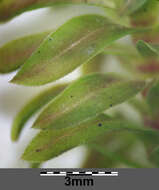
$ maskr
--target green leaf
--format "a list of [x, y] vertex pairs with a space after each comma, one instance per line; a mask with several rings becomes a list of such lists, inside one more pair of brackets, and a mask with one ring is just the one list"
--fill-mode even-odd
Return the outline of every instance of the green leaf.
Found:
[[4, 1], [0, 3], [0, 21], [6, 21], [18, 15], [27, 11], [28, 11], [40, 8], [53, 6], [61, 4], [81, 4], [81, 3], [93, 5], [104, 6], [109, 7], [110, 3], [109, 3], [105, 0], [84, 0], [22, 0], [4, 0]]
[[154, 44], [145, 42], [141, 40], [137, 42], [136, 46], [140, 54], [144, 57], [150, 57], [159, 56], [159, 44]]
[[81, 16], [75, 17], [63, 25], [55, 32], [49, 35], [43, 42], [40, 46], [32, 55], [26, 62], [22, 67], [18, 73], [11, 82], [19, 84], [28, 85], [42, 85], [58, 79], [62, 77], [71, 72], [79, 66], [89, 61], [98, 54], [102, 52], [105, 47], [109, 45], [116, 40], [126, 35], [139, 31], [143, 31], [143, 29], [132, 29], [128, 28], [118, 25], [114, 24], [105, 17], [98, 15], [83, 15]]
[[58, 129], [77, 125], [81, 122], [96, 116], [98, 114], [109, 108], [121, 103], [136, 95], [145, 86], [145, 82], [141, 81], [123, 81], [118, 77], [112, 74], [108, 74], [92, 73], [94, 74], [87, 75], [81, 78], [74, 82], [67, 88], [43, 111], [35, 122], [32, 128], [39, 128], [43, 129], [50, 128], [58, 128]]
[[147, 102], [151, 111], [152, 115], [156, 117], [157, 116], [158, 118], [159, 112], [159, 80], [157, 80], [153, 85], [148, 92], [147, 96], [146, 97]]
[[[22, 65], [25, 63], [25, 62], [38, 47], [45, 38], [49, 35], [50, 31], [46, 32], [31, 35], [16, 39], [6, 44], [0, 48], [0, 73], [6, 73], [11, 72], [17, 69]], [[112, 45], [106, 48], [105, 47], [104, 54], [121, 55], [125, 55], [136, 56], [137, 52], [136, 49], [126, 45], [120, 44], [112, 44]], [[86, 66], [84, 66], [84, 70], [93, 71], [92, 69], [91, 68], [98, 69], [94, 71], [98, 71], [99, 65], [98, 60], [100, 61], [105, 56], [100, 55], [98, 56], [97, 56], [93, 59], [87, 64], [85, 64]], [[90, 67], [87, 69], [86, 67], [88, 67]]]
[[122, 2], [121, 6], [119, 10], [121, 15], [124, 16], [129, 15], [133, 13], [142, 7], [148, 0], [123, 0], [123, 4]]
[[41, 33], [28, 36], [23, 37], [10, 42], [0, 48], [0, 73], [7, 73], [15, 70], [19, 68], [31, 55], [41, 43], [44, 39], [50, 32], [45, 32]]
[[103, 135], [106, 132], [114, 130], [127, 130], [131, 132], [134, 132], [138, 134], [143, 134], [147, 136], [154, 134], [159, 140], [159, 135], [158, 131], [153, 130], [143, 129], [128, 122], [115, 120], [103, 114], [98, 116], [97, 117], [87, 121], [75, 127], [70, 128], [66, 128], [59, 130], [51, 129], [53, 130], [44, 130], [39, 133], [32, 141], [28, 146], [25, 151], [22, 157], [25, 160], [33, 162], [40, 162], [48, 160], [57, 156], [77, 146], [84, 144], [90, 143], [91, 141], [96, 139], [99, 135]]
[[[31, 35], [16, 39], [6, 44], [0, 48], [0, 73], [6, 73], [11, 72], [17, 69], [22, 65], [25, 63], [25, 62], [38, 47], [45, 38], [49, 35], [50, 31], [46, 32]], [[112, 45], [106, 48], [105, 48], [104, 52], [105, 54], [118, 55], [126, 55], [134, 56], [138, 55], [136, 49], [126, 45], [120, 44], [112, 44]], [[87, 70], [89, 71], [85, 73], [92, 72], [93, 70], [90, 68], [94, 68], [94, 71], [97, 71], [98, 71], [99, 65], [102, 65], [98, 63], [104, 56], [100, 54], [101, 55], [97, 56], [85, 65], [83, 70]]]
[[34, 114], [41, 108], [46, 104], [56, 97], [60, 92], [62, 92], [67, 85], [65, 84], [61, 84], [63, 85], [58, 85], [50, 88], [40, 93], [39, 95], [35, 97], [24, 106], [16, 116], [13, 122], [13, 124], [11, 134], [11, 139], [14, 141], [18, 140], [19, 137], [25, 124], [32, 115]]

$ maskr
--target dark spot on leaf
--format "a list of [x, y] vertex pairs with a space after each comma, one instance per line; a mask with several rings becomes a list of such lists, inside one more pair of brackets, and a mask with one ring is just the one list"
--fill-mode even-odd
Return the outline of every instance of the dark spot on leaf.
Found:
[[102, 125], [103, 124], [99, 123], [98, 126], [101, 127]]
[[49, 38], [49, 41], [53, 40], [51, 39], [53, 38]]
[[110, 104], [110, 108], [111, 107], [114, 105]]
[[72, 94], [70, 97], [73, 98]]
[[40, 53], [40, 51], [37, 52]]
[[41, 151], [41, 149], [37, 149], [34, 151], [39, 152]]

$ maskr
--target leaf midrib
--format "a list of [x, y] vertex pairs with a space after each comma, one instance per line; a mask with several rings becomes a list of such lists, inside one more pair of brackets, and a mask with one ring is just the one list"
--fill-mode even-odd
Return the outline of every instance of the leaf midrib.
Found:
[[[42, 120], [41, 123], [47, 123], [45, 122], [51, 120], [55, 118], [55, 120], [53, 120], [53, 122], [57, 120], [59, 118], [66, 113], [67, 115], [70, 112], [72, 112], [74, 108], [78, 107], [89, 99], [91, 99], [93, 96], [101, 91], [102, 91], [107, 87], [104, 87], [100, 88], [95, 88], [97, 89], [92, 92], [91, 90], [91, 93], [90, 93], [85, 96], [83, 96], [79, 99], [81, 100], [76, 103], [73, 102], [69, 108], [69, 110], [67, 106], [65, 110], [64, 108], [60, 113], [60, 111], [55, 113], [52, 117], [52, 115], [48, 115], [47, 118], [45, 115], [45, 119]], [[109, 83], [107, 88], [110, 88], [116, 80], [113, 80], [113, 81]], [[120, 84], [122, 82], [116, 82], [116, 84]], [[58, 97], [53, 100], [56, 101], [56, 100]], [[75, 125], [73, 124], [72, 124], [73, 127]], [[60, 109], [62, 109], [61, 106]], [[70, 106], [70, 104], [68, 105]], [[71, 123], [70, 126], [71, 127]], [[44, 128], [46, 128], [45, 126]]]
[[[104, 30], [106, 25], [103, 26], [93, 31], [91, 31], [85, 36], [83, 36], [79, 39], [70, 44], [68, 47], [55, 56], [53, 58], [51, 61], [52, 61], [56, 60], [62, 56], [63, 56], [74, 48], [79, 46], [81, 43], [87, 39], [88, 39], [92, 36], [101, 31]], [[47, 63], [50, 64], [50, 62]]]

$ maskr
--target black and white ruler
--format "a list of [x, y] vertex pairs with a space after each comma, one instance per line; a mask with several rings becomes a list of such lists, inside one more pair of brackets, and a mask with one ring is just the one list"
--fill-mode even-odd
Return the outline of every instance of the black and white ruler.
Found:
[[42, 171], [41, 173], [40, 171], [40, 176], [66, 176], [64, 177], [69, 176], [118, 176], [118, 172], [114, 172], [100, 171]]

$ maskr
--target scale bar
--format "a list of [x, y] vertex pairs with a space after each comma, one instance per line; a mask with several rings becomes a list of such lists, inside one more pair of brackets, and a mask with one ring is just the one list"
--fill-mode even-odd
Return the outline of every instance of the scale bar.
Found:
[[45, 171], [41, 171], [43, 172], [40, 172], [40, 176], [118, 176], [118, 172], [110, 172], [96, 171], [92, 172], [94, 171], [90, 172], [92, 171], [88, 171], [82, 172], [84, 171], [80, 172], [72, 172], [56, 171], [52, 171], [54, 172], [48, 171], [49, 172]]

